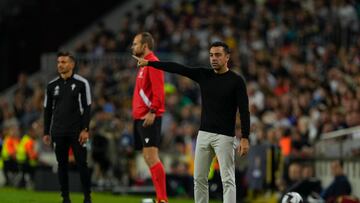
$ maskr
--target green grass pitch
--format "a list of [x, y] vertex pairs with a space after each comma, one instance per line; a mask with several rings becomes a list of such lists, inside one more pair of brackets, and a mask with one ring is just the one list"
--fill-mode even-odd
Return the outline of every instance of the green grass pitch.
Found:
[[[0, 188], [0, 202], [3, 203], [61, 203], [61, 198], [59, 192], [41, 192], [29, 190], [9, 188]], [[92, 194], [93, 203], [141, 203], [141, 198], [148, 198], [150, 197], [134, 196], [115, 195], [108, 193], [96, 193], [96, 192]], [[71, 193], [71, 197], [72, 203], [82, 203], [83, 198], [81, 193]], [[171, 203], [193, 203], [193, 200], [188, 198], [187, 199], [183, 198], [170, 198], [169, 201]], [[218, 203], [221, 201], [209, 201], [212, 203]]]

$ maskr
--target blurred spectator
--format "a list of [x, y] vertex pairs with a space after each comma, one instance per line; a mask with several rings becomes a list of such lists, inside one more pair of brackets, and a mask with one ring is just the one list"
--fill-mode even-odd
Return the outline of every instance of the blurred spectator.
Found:
[[315, 177], [314, 170], [312, 166], [310, 165], [303, 165], [302, 168], [302, 176], [300, 180], [296, 182], [287, 189], [286, 193], [289, 192], [297, 192], [304, 198], [306, 203], [308, 201], [307, 200], [309, 196], [314, 197], [318, 197], [322, 189], [321, 185], [321, 181]]
[[94, 170], [93, 175], [98, 187], [103, 187], [105, 183], [105, 182], [109, 182], [109, 178], [108, 176], [111, 165], [108, 154], [109, 152], [109, 143], [108, 139], [100, 134], [94, 134], [92, 137], [91, 157], [94, 162]]
[[298, 163], [294, 162], [289, 165], [288, 172], [288, 178], [285, 179], [287, 187], [289, 187], [293, 185], [297, 182], [301, 180], [302, 176], [301, 169], [302, 171], [302, 166]]
[[4, 165], [3, 172], [4, 170], [5, 181], [5, 185], [10, 186], [10, 185], [14, 186], [16, 182], [16, 177], [18, 173], [18, 165], [16, 159], [16, 150], [19, 144], [19, 136], [20, 132], [18, 126], [16, 125], [11, 125], [4, 129], [4, 133], [5, 137], [3, 143], [1, 154]]
[[33, 93], [33, 89], [32, 88], [28, 83], [28, 75], [24, 72], [20, 72], [22, 73], [19, 73], [15, 91], [26, 98], [27, 98], [31, 97]]
[[351, 185], [346, 175], [344, 174], [343, 169], [343, 164], [344, 164], [342, 160], [336, 160], [331, 162], [331, 172], [334, 177], [334, 179], [330, 185], [324, 189], [324, 190], [321, 194], [322, 198], [326, 200], [327, 203], [330, 203], [335, 202], [338, 197], [344, 195], [351, 195], [352, 189]]
[[17, 184], [18, 187], [32, 187], [33, 185], [34, 177], [38, 159], [37, 145], [36, 143], [41, 131], [39, 129], [40, 125], [36, 122], [34, 122], [28, 130], [26, 134], [23, 135], [21, 139], [17, 148], [16, 157], [19, 168], [20, 176], [21, 174], [21, 179]]

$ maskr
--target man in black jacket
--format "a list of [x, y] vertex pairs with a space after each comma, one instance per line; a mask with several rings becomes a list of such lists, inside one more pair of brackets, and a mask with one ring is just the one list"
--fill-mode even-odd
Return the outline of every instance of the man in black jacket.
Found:
[[45, 96], [44, 105], [44, 133], [43, 142], [49, 146], [52, 141], [58, 163], [58, 175], [63, 203], [70, 203], [69, 193], [68, 172], [69, 152], [70, 146], [73, 151], [74, 155], [80, 174], [81, 182], [83, 187], [84, 199], [84, 203], [91, 203], [90, 190], [90, 177], [87, 165], [86, 144], [89, 138], [88, 127], [89, 129], [91, 98], [89, 82], [84, 78], [74, 73], [75, 59], [71, 54], [62, 52], [57, 56], [57, 68], [59, 76], [48, 83]]

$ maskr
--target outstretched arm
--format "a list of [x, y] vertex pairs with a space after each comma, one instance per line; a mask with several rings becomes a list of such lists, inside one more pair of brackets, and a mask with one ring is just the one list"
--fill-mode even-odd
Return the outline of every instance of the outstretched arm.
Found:
[[192, 68], [178, 63], [172, 62], [171, 62], [149, 61], [142, 58], [137, 57], [133, 55], [134, 58], [138, 61], [137, 65], [140, 67], [146, 66], [150, 66], [167, 72], [179, 74], [190, 78], [191, 79], [195, 81], [198, 81], [200, 74], [201, 69], [199, 68]]

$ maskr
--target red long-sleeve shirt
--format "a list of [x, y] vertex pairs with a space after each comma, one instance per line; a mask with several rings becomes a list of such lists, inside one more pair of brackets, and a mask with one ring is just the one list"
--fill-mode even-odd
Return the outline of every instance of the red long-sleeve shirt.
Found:
[[[140, 119], [148, 113], [150, 109], [155, 110], [157, 116], [161, 116], [165, 111], [165, 104], [164, 81], [164, 75], [163, 71], [154, 68], [150, 66], [146, 66], [139, 69], [137, 74], [135, 87], [133, 96], [132, 107], [133, 119]], [[152, 51], [143, 58], [150, 61], [159, 61]]]

